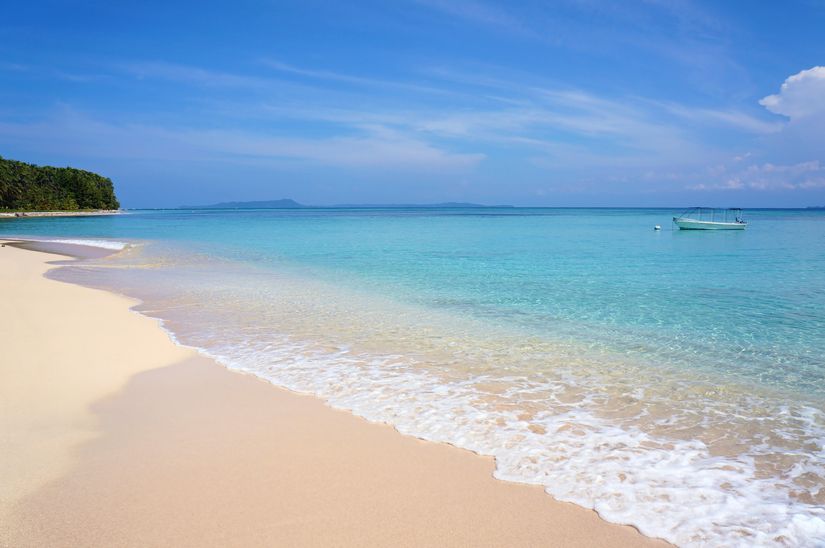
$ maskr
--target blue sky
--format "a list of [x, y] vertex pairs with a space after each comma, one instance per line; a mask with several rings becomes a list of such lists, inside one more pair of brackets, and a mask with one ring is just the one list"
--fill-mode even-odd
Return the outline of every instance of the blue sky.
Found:
[[745, 207], [825, 205], [825, 0], [708, 3], [688, 0], [513, 2], [486, 0], [400, 0], [335, 2], [308, 0], [297, 2], [16, 2], [4, 7], [0, 25], [0, 155], [35, 163], [78, 166], [111, 176], [126, 207], [162, 207], [230, 200], [290, 198], [309, 204], [466, 201], [496, 204], [579, 206], [737, 205]]

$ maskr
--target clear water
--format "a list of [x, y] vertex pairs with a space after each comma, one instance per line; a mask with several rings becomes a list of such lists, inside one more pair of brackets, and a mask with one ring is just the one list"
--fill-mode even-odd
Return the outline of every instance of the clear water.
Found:
[[0, 220], [0, 234], [43, 238], [120, 240], [137, 243], [115, 256], [56, 271], [55, 277], [114, 289], [143, 299], [142, 312], [162, 319], [179, 341], [197, 347], [232, 368], [251, 372], [282, 386], [313, 393], [370, 419], [389, 422], [405, 433], [446, 442], [497, 457], [497, 477], [543, 485], [554, 497], [594, 508], [608, 520], [636, 525], [642, 532], [684, 545], [822, 545], [825, 537], [825, 211], [754, 211], [745, 232], [684, 232], [667, 230], [674, 211], [615, 209], [516, 209], [268, 210], [242, 211], [144, 211], [116, 217]]

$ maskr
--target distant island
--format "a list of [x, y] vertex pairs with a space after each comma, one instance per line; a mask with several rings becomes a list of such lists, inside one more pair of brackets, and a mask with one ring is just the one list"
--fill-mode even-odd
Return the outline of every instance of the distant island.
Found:
[[430, 204], [341, 204], [326, 206], [318, 206], [301, 204], [291, 199], [281, 199], [277, 200], [232, 202], [223, 202], [209, 205], [189, 206], [180, 206], [180, 209], [289, 209], [312, 208], [399, 208], [414, 207], [437, 208], [509, 208], [515, 206], [507, 205], [500, 205], [490, 206], [478, 204], [461, 202], [449, 202]]
[[180, 206], [180, 209], [289, 209], [311, 207], [299, 203], [290, 199], [278, 199], [280, 200], [257, 201], [231, 202], [224, 202], [207, 205], [190, 205]]
[[112, 180], [98, 174], [78, 169], [35, 165], [0, 157], [0, 210], [25, 212], [60, 211], [66, 212], [86, 210], [117, 210], [120, 205], [115, 195]]
[[515, 206], [509, 205], [487, 205], [463, 202], [441, 202], [443, 203], [423, 204], [341, 204], [328, 207], [357, 208], [405, 208], [410, 207], [433, 208], [512, 208]]

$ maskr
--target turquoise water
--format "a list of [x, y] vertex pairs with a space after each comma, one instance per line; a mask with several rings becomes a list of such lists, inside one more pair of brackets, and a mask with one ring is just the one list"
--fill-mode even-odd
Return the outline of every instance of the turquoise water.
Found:
[[750, 211], [745, 232], [683, 232], [669, 230], [672, 210], [594, 209], [410, 209], [221, 211], [139, 211], [115, 217], [0, 220], [0, 236], [119, 240], [135, 244], [115, 256], [58, 271], [55, 277], [118, 290], [144, 299], [140, 311], [162, 319], [179, 341], [199, 348], [233, 368], [249, 371], [289, 388], [313, 393], [370, 419], [391, 422], [404, 433], [451, 443], [497, 457], [497, 477], [543, 485], [555, 497], [597, 509], [608, 520], [637, 525], [645, 533], [683, 544], [768, 544], [813, 545], [825, 542], [825, 211]]

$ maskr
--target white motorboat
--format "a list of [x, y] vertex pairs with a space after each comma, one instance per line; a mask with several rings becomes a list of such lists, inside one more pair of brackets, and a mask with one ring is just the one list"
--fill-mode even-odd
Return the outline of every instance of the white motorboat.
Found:
[[733, 208], [725, 209], [696, 207], [683, 212], [679, 217], [673, 217], [673, 223], [682, 230], [743, 230], [747, 227], [747, 223], [743, 217], [742, 210], [738, 208]]

